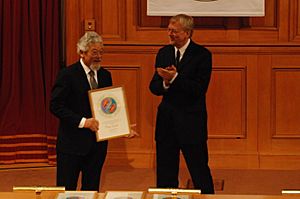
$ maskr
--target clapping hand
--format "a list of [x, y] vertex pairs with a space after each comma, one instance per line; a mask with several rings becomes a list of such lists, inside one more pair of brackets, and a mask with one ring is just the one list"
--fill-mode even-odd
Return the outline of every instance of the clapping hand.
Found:
[[177, 71], [176, 67], [173, 65], [171, 66], [169, 66], [165, 68], [158, 67], [157, 69], [158, 75], [162, 77], [164, 81], [168, 82], [172, 80], [172, 79], [175, 75]]

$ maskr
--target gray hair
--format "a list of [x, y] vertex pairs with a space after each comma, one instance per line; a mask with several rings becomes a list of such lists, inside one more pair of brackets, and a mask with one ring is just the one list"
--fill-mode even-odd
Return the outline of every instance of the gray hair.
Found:
[[77, 52], [79, 55], [81, 51], [84, 52], [85, 52], [89, 50], [89, 44], [94, 43], [98, 43], [98, 42], [103, 44], [103, 41], [101, 36], [97, 33], [93, 31], [88, 31], [80, 38], [77, 44]]
[[179, 22], [183, 27], [184, 31], [190, 32], [190, 37], [192, 37], [194, 25], [194, 22], [193, 17], [190, 16], [185, 14], [178, 14], [178, 15], [171, 17], [169, 21], [170, 23]]

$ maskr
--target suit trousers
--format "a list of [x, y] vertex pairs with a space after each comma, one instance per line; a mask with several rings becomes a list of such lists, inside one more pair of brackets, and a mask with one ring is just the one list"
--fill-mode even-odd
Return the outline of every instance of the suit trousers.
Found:
[[107, 152], [107, 145], [108, 145], [107, 141], [95, 143], [87, 155], [69, 154], [61, 152], [57, 152], [57, 186], [65, 186], [66, 190], [77, 190], [77, 184], [80, 172], [81, 172], [82, 176], [81, 183], [81, 190], [86, 190], [97, 191], [99, 190], [100, 182], [101, 171], [104, 163]]
[[157, 180], [157, 187], [162, 188], [178, 188], [179, 183], [178, 180], [179, 169], [180, 155], [180, 150], [184, 157], [195, 188], [196, 189], [200, 189], [201, 193], [208, 194], [214, 194], [214, 189], [213, 182], [209, 166], [208, 165], [208, 152], [207, 145], [206, 141], [201, 142], [196, 144], [181, 144], [176, 140], [175, 136], [171, 137], [170, 136], [162, 140], [156, 141]]

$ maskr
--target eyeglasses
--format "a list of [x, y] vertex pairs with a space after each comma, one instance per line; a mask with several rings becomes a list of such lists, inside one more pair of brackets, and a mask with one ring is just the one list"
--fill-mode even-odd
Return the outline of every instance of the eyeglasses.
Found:
[[171, 33], [172, 34], [177, 34], [183, 31], [184, 30], [180, 30], [168, 28], [167, 31]]
[[95, 57], [102, 56], [104, 52], [103, 50], [100, 51], [96, 50], [92, 50], [94, 51], [90, 51], [89, 54], [93, 57]]

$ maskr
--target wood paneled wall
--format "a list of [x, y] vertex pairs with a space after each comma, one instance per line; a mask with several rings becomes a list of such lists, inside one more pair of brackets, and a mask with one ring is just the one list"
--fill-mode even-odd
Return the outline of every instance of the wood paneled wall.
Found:
[[[265, 0], [266, 17], [195, 17], [196, 27], [192, 40], [204, 45], [213, 52], [213, 73], [207, 97], [207, 102], [209, 118], [209, 139], [210, 165], [214, 168], [231, 168], [300, 169], [300, 44], [300, 23], [299, 0]], [[140, 136], [134, 139], [119, 138], [110, 141], [107, 164], [112, 165], [120, 164], [135, 167], [155, 167], [155, 151], [154, 132], [156, 109], [161, 99], [152, 95], [148, 88], [154, 69], [155, 54], [160, 47], [168, 42], [166, 30], [169, 17], [146, 17], [146, 0], [65, 0], [66, 54], [68, 64], [77, 60], [76, 47], [77, 41], [84, 32], [84, 22], [88, 19], [94, 19], [96, 23], [96, 31], [102, 35], [105, 43], [105, 54], [103, 58], [103, 66], [112, 71], [114, 85], [124, 85], [127, 98], [131, 123], [137, 124], [136, 128]]]

